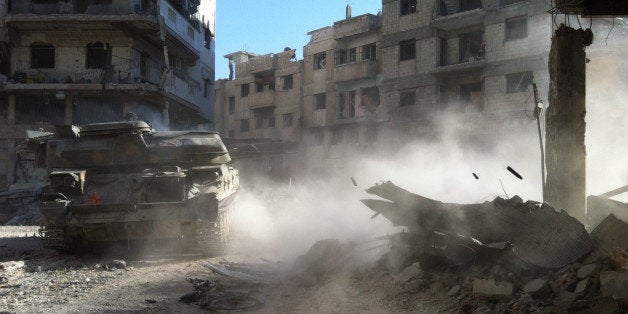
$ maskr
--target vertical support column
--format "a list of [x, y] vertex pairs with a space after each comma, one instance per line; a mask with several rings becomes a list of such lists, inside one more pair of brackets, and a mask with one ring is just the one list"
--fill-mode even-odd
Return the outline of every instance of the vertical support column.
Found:
[[65, 119], [64, 121], [66, 125], [71, 125], [73, 122], [73, 107], [74, 99], [72, 95], [66, 95], [65, 102]]
[[8, 102], [7, 123], [9, 125], [15, 125], [16, 123], [16, 99], [15, 95], [9, 95]]
[[166, 100], [164, 105], [163, 112], [163, 126], [169, 129], [170, 128], [169, 117], [169, 101]]
[[555, 31], [552, 41], [549, 59], [550, 86], [549, 105], [546, 114], [546, 166], [547, 170], [546, 187], [544, 198], [546, 202], [558, 209], [564, 209], [572, 216], [584, 222], [586, 215], [586, 193], [585, 189], [586, 175], [586, 154], [584, 138], [585, 134], [585, 118], [586, 112], [585, 101], [586, 91], [585, 58], [586, 32], [562, 25]]

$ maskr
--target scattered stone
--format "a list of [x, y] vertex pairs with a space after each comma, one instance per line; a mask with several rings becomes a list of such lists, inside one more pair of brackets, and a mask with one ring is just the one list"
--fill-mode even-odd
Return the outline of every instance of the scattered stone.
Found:
[[0, 284], [7, 283], [8, 281], [7, 277], [0, 276]]
[[145, 299], [145, 302], [152, 304], [156, 303], [158, 301], [151, 299]]
[[491, 313], [492, 312], [491, 308], [486, 305], [482, 305], [473, 311], [473, 314]]
[[125, 269], [126, 267], [126, 262], [123, 260], [113, 260], [112, 262], [112, 266], [119, 269]]
[[494, 280], [490, 279], [475, 279], [473, 282], [473, 294], [491, 297], [497, 297], [512, 296], [514, 288], [513, 284], [505, 281], [499, 283]]
[[577, 277], [580, 279], [583, 279], [588, 277], [597, 269], [597, 265], [596, 263], [592, 263], [592, 264], [585, 265], [578, 269], [577, 273]]
[[447, 293], [448, 296], [453, 296], [457, 295], [460, 291], [461, 288], [460, 285], [455, 285], [457, 286], [453, 286]]
[[544, 291], [547, 286], [548, 282], [548, 280], [544, 278], [538, 278], [533, 280], [532, 280], [526, 284], [523, 288], [523, 291], [531, 295], [536, 295]]
[[36, 272], [42, 272], [42, 267], [41, 266], [37, 266], [36, 268]]
[[586, 293], [587, 289], [589, 286], [590, 282], [589, 278], [585, 278], [587, 279], [584, 279], [579, 282], [578, 283], [574, 291], [574, 294], [579, 295]]
[[612, 271], [604, 272], [600, 273], [600, 289], [603, 296], [608, 297], [612, 297], [617, 300], [620, 299], [628, 299], [628, 270], [624, 270], [620, 271]]
[[394, 277], [397, 281], [402, 282], [407, 282], [414, 278], [415, 278], [422, 275], [423, 273], [422, 268], [421, 270], [420, 265], [417, 261], [411, 265], [407, 267], [400, 273]]

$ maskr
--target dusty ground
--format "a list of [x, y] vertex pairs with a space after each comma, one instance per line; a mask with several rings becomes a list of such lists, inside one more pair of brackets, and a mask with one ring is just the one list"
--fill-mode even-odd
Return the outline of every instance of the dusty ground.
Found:
[[[139, 257], [127, 256], [121, 253], [75, 256], [42, 248], [35, 234], [38, 227], [14, 227], [2, 226], [0, 233], [0, 312], [34, 313], [53, 312], [183, 312], [187, 313], [206, 312], [196, 303], [186, 304], [178, 301], [181, 296], [195, 290], [186, 278], [195, 278], [215, 281], [229, 289], [244, 291], [258, 299], [264, 301], [264, 306], [256, 311], [269, 313], [284, 312], [370, 312], [374, 313], [408, 311], [433, 312], [446, 310], [449, 302], [445, 299], [431, 298], [402, 291], [388, 273], [368, 270], [341, 272], [325, 279], [317, 281], [305, 280], [291, 271], [291, 266], [263, 261], [255, 254], [228, 254], [222, 257], [208, 258], [196, 255], [173, 254], [166, 252]], [[263, 284], [246, 285], [213, 272], [202, 265], [208, 261], [214, 263], [247, 263], [266, 270]], [[111, 267], [113, 259], [124, 259], [128, 265], [124, 270]], [[441, 295], [445, 295], [446, 287], [442, 287]], [[246, 241], [251, 248], [251, 241]]]

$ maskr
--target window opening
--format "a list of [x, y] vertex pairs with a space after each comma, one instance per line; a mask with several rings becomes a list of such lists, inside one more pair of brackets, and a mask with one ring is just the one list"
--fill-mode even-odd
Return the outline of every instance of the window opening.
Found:
[[400, 93], [400, 106], [411, 106], [416, 104], [415, 97], [415, 91], [413, 90], [411, 91], [404, 91]]
[[51, 44], [37, 43], [31, 44], [31, 68], [55, 68], [55, 47]]
[[416, 47], [416, 43], [414, 39], [409, 40], [403, 41], [399, 43], [399, 52], [400, 50], [399, 59], [401, 61], [415, 59]]

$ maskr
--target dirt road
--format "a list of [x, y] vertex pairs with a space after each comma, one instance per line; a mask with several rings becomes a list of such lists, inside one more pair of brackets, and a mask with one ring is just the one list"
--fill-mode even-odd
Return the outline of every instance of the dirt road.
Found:
[[[417, 305], [427, 313], [439, 309], [440, 300], [422, 300], [409, 296], [399, 289], [390, 276], [367, 269], [335, 274], [333, 279], [316, 282], [305, 280], [291, 271], [291, 266], [263, 261], [259, 255], [241, 253], [209, 258], [196, 255], [174, 254], [163, 252], [136, 257], [115, 253], [75, 256], [42, 248], [35, 234], [38, 227], [0, 227], [0, 303], [0, 311], [23, 313], [64, 312], [183, 312], [188, 313], [205, 312], [197, 302], [187, 304], [179, 301], [180, 297], [195, 290], [187, 278], [195, 278], [215, 282], [229, 290], [242, 291], [265, 303], [257, 312], [385, 312], [418, 309]], [[250, 269], [265, 268], [262, 284], [250, 285], [216, 273], [203, 266], [204, 263], [225, 264], [249, 265]], [[127, 267], [114, 266], [113, 259], [124, 259]]]

